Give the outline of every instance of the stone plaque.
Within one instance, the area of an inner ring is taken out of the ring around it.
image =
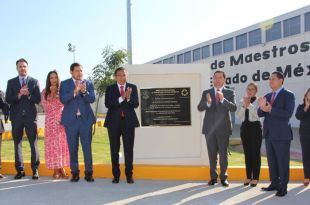
[[[141,116],[142,126],[178,126],[191,125],[190,99],[190,95],[191,95],[189,86],[184,88],[158,88],[144,89],[140,89],[141,99]]]

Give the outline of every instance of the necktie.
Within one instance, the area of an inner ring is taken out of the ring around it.
[[[217,89],[216,94],[216,103],[218,104],[220,100],[218,92],[221,90]]]
[[[275,100],[276,94],[276,92],[273,92],[272,95],[271,100],[271,104],[272,106]]]
[[[124,96],[125,92],[124,90],[124,86],[122,84],[120,87],[120,95],[123,96]],[[121,117],[125,117],[125,115],[124,111],[121,111]]]
[[[79,107],[79,103],[77,103],[78,107],[77,105],[77,110],[76,115],[79,116],[81,115]],[[77,87],[80,83],[80,81],[78,80],[77,81],[76,79],[75,84]],[[78,94],[77,95],[78,97]]]
[[[26,78],[22,78],[22,87],[26,86],[25,79]]]
[[[122,86],[124,85],[120,86],[120,93],[122,97],[125,93],[124,90],[124,86]]]

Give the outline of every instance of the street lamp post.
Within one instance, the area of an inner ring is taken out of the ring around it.
[[[75,62],[75,56],[76,46],[70,43],[68,45],[68,51],[73,53],[73,62]]]
[[[131,1],[129,0],[127,0],[127,48],[128,60],[128,64],[132,64],[132,42],[131,25]]]

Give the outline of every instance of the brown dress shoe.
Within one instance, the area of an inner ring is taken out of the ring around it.
[[[69,176],[66,172],[64,168],[61,168],[59,169],[60,177],[64,179],[69,179]]]

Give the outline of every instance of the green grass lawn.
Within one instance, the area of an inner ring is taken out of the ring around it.
[[[96,133],[93,138],[92,149],[93,156],[93,160],[95,164],[107,164],[111,163],[110,156],[110,152],[109,141],[107,132],[106,128],[98,127],[100,128],[96,128]],[[2,141],[2,160],[14,160],[14,146],[12,140]],[[242,152],[238,152],[230,150],[231,155],[229,157],[229,166],[244,166],[244,155]],[[30,147],[28,142],[26,138],[23,141],[23,151],[24,161],[30,161]],[[40,162],[44,162],[44,139],[39,137]],[[79,152],[79,162],[83,164],[83,156],[81,147],[80,145]],[[291,166],[302,166],[302,163],[297,161],[291,161]],[[267,167],[267,160],[265,156],[262,156],[262,165]]]
[[[94,136],[93,137],[92,147],[93,159],[94,163],[99,164],[107,164],[111,163],[110,156],[110,152],[109,141],[106,129],[101,127],[102,128],[96,128],[96,132]],[[14,145],[12,140],[7,140],[2,142],[2,160],[14,160]],[[30,161],[30,147],[27,138],[25,138],[22,145],[24,161]],[[44,156],[44,139],[40,137],[38,142],[39,146],[40,156],[40,161],[43,162],[45,161]],[[79,149],[79,162],[83,164],[83,157],[82,148],[80,144]]]
[[[239,152],[230,150],[231,155],[229,157],[229,165],[232,166],[245,166],[244,156],[243,152]],[[290,166],[302,166],[302,162],[291,160],[290,162]],[[267,161],[267,157],[266,156],[262,156],[261,159],[261,164],[262,166],[266,166],[268,165]]]

